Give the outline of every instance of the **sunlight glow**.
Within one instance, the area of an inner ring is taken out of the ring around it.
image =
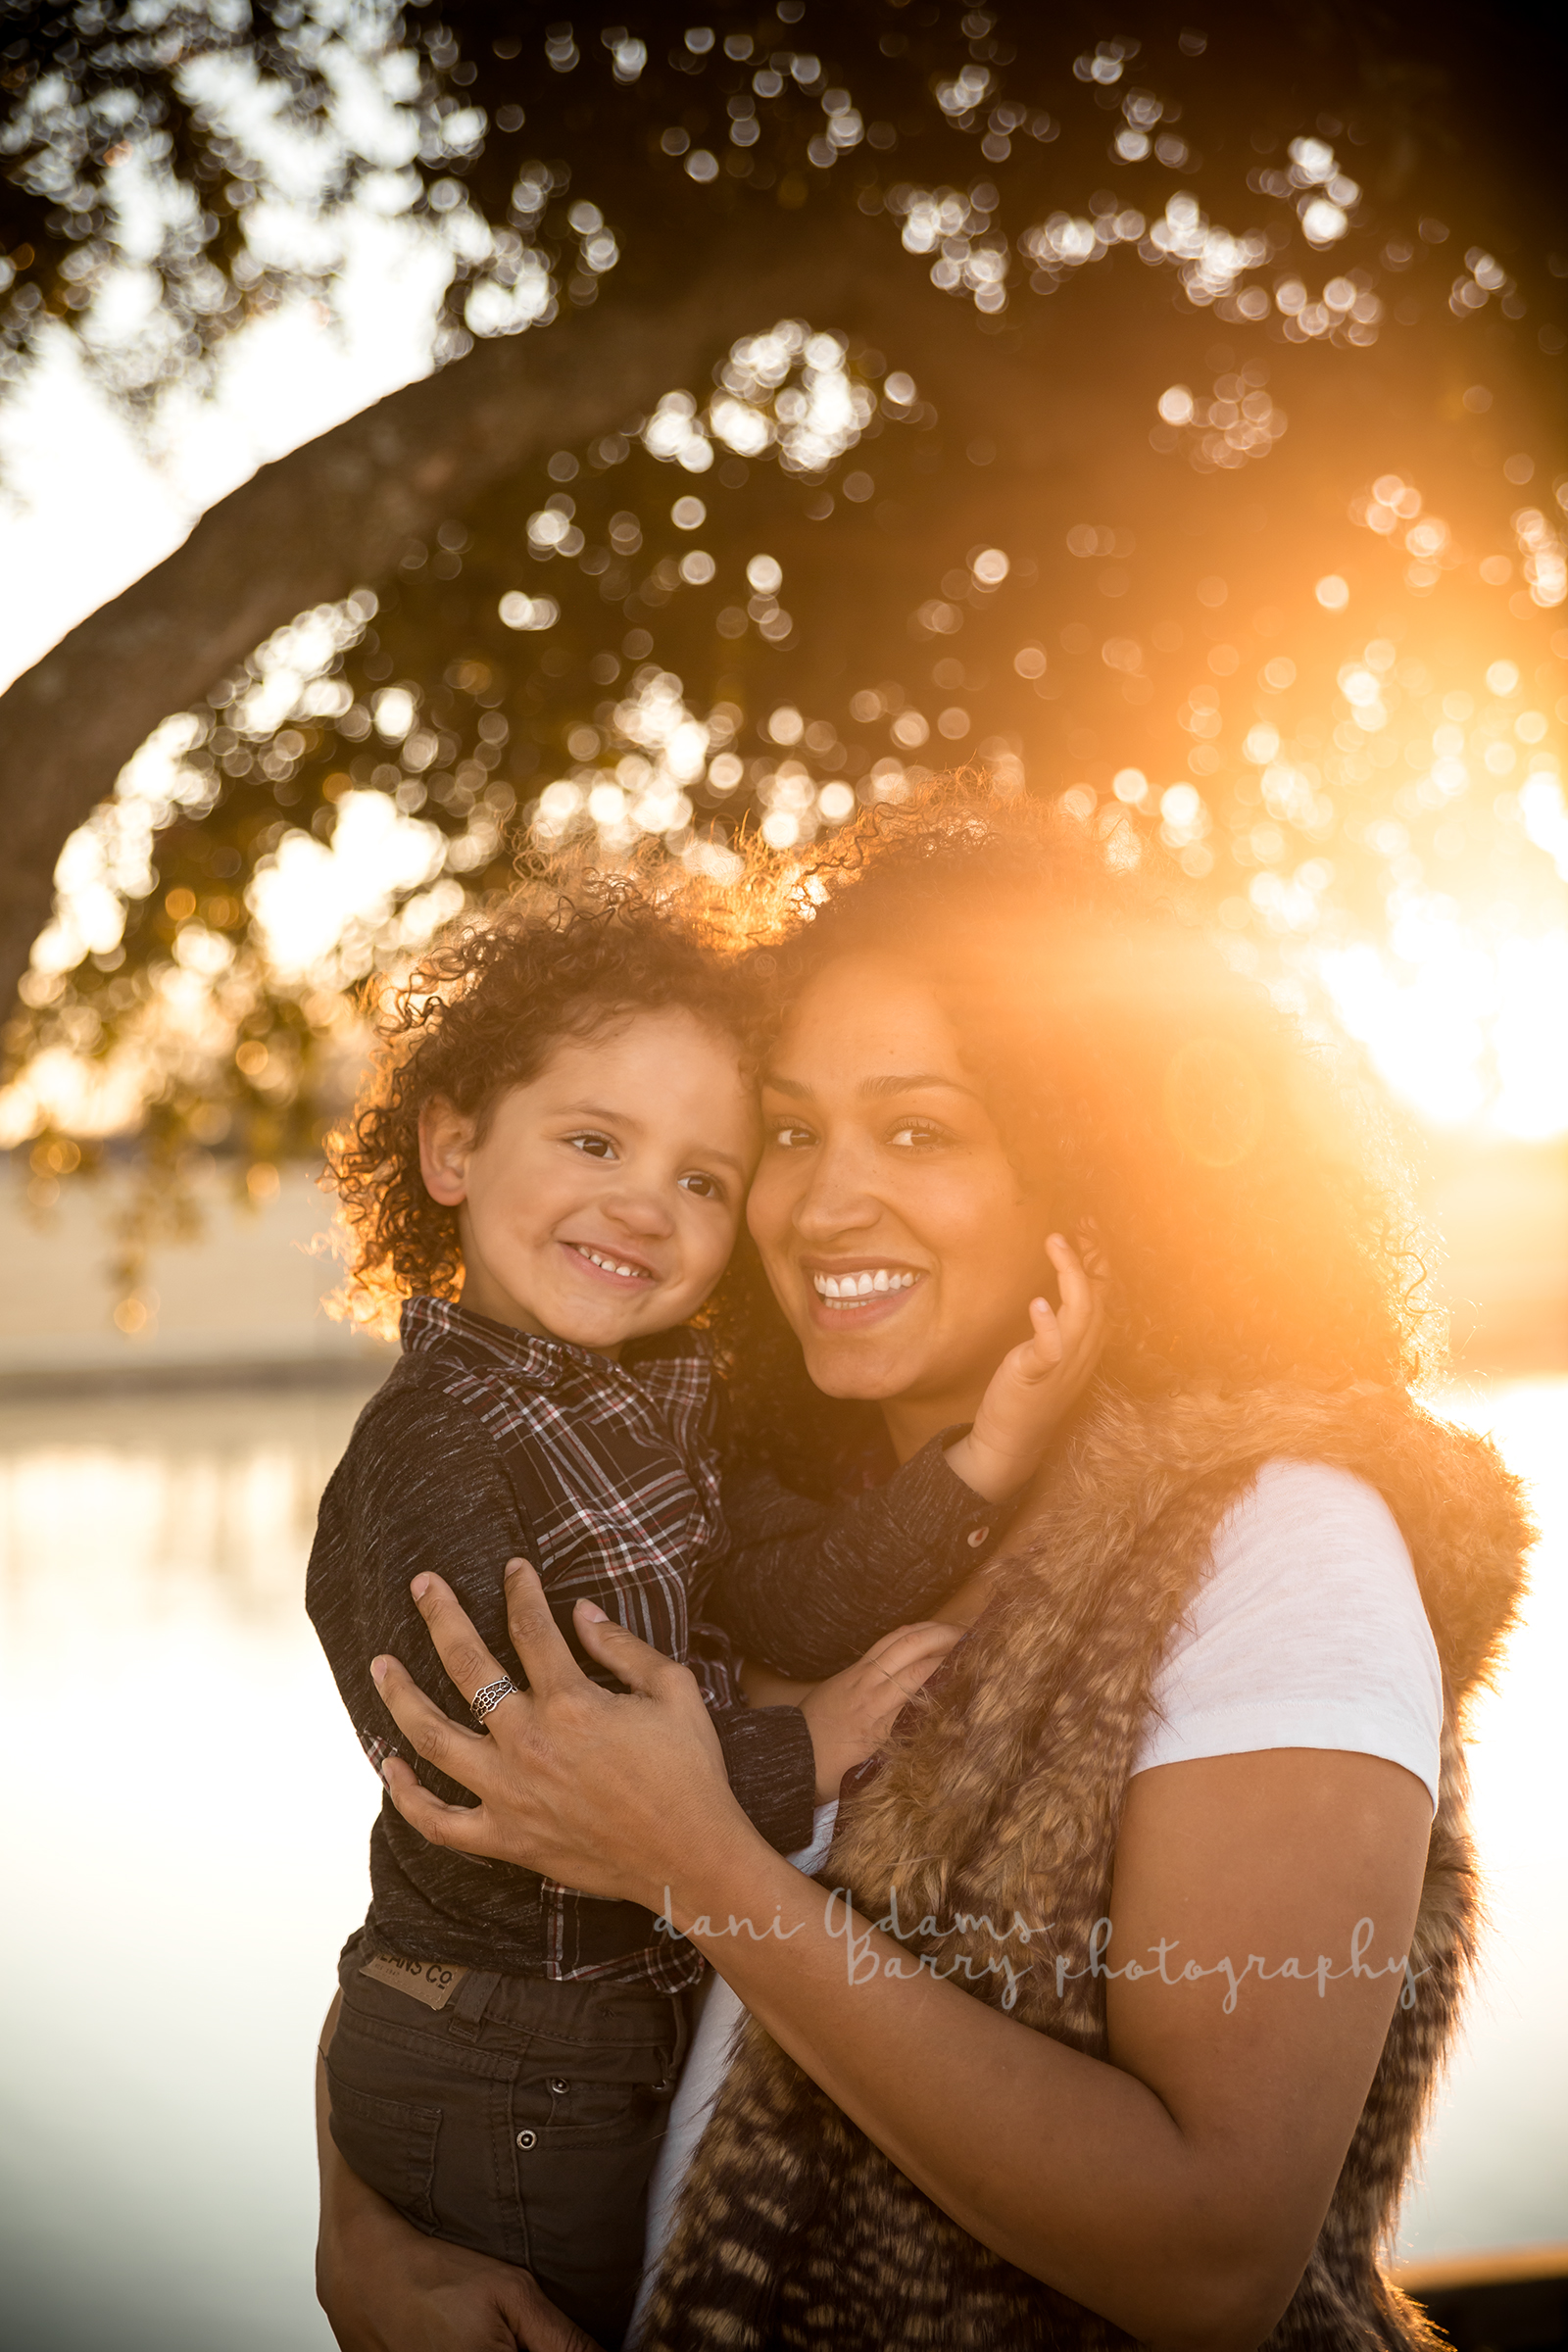
[[[1413,895],[1393,921],[1386,946],[1368,941],[1324,952],[1315,958],[1316,968],[1345,1030],[1368,1047],[1374,1064],[1396,1095],[1440,1127],[1479,1120],[1498,1134],[1540,1141],[1568,1128],[1568,932],[1559,929],[1534,936],[1498,937],[1465,921],[1451,900],[1425,893]]]
[[[368,971],[396,903],[405,898],[400,924],[403,944],[417,944],[463,906],[463,888],[454,881],[428,888],[441,870],[446,845],[440,827],[402,814],[386,794],[373,790],[347,793],[339,803],[331,846],[292,829],[258,872],[248,897],[262,944],[274,970],[284,979],[313,979],[319,985],[340,985]]]

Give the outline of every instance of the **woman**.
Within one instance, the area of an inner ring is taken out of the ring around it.
[[[581,1610],[580,1638],[636,1694],[620,1699],[584,1681],[521,1568],[511,1578],[512,1629],[532,1689],[496,1710],[483,1740],[446,1723],[388,1660],[381,1694],[416,1747],[482,1799],[456,1811],[390,1767],[394,1802],[426,1837],[665,1910],[728,1981],[755,2018],[697,2157],[644,2340],[672,2345],[1414,2345],[1421,2327],[1377,2267],[1470,1958],[1476,1896],[1463,1806],[1462,1709],[1509,1623],[1528,1531],[1510,1482],[1485,1445],[1425,1419],[1406,1396],[1413,1365],[1404,1264],[1384,1197],[1335,1142],[1331,1100],[1286,1022],[1065,818],[953,793],[840,843],[811,878],[805,919],[777,955],[782,1010],[749,1222],[816,1394],[875,1403],[896,1459],[968,1413],[1039,1277],[1026,1239],[1055,1227],[1091,1236],[1111,1277],[1105,1373],[950,1667],[848,1805],[821,1888],[761,1845],[732,1803],[688,1677]],[[350,2341],[505,2343],[502,2282],[443,2272],[469,2333],[383,2333],[358,2316],[411,2274],[404,2247],[337,2178],[329,2186],[326,2300]],[[464,1695],[499,1672],[437,1579],[419,1606]],[[810,1396],[775,1389],[776,1458],[808,1476],[826,1456]],[[843,1275],[885,1267],[914,1282],[845,1305]],[[513,2304],[523,2342],[564,2341]],[[734,1627],[765,1662],[768,1624]]]

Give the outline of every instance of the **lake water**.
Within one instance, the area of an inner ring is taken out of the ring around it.
[[[92,1399],[0,1409],[0,1760],[9,1930],[0,1958],[5,2048],[0,2087],[0,2230],[7,2283],[0,2338],[8,2352],[329,2352],[330,2336],[313,2299],[312,2055],[341,1938],[364,1913],[366,1838],[376,1795],[301,1610],[303,1573],[318,1492],[345,1441],[359,1400],[340,1391]],[[1568,2236],[1568,2027],[1560,1991],[1568,1933],[1568,1824],[1561,1727],[1568,1683],[1568,1379],[1496,1382],[1447,1394],[1443,1409],[1494,1434],[1506,1459],[1532,1481],[1544,1530],[1528,1620],[1476,1722],[1475,1812],[1491,1875],[1493,1918],[1485,1980],[1405,2215],[1403,2250],[1418,2258]]]

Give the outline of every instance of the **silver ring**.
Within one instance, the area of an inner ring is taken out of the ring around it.
[[[510,1678],[504,1676],[482,1688],[470,1702],[470,1713],[477,1728],[483,1728],[486,1719],[507,1696],[516,1694],[516,1688]]]

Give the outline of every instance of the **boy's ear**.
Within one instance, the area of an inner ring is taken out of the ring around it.
[[[474,1122],[460,1112],[446,1098],[437,1096],[427,1100],[421,1107],[418,1121],[420,1172],[426,1191],[438,1204],[456,1207],[466,1200],[467,1164],[472,1146]]]

